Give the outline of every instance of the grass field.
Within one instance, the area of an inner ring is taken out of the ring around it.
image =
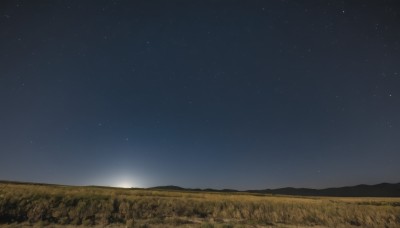
[[[72,227],[76,226],[111,227],[198,227],[205,228],[222,227],[226,228],[231,227],[400,227],[400,198],[348,198],[326,197],[298,197],[240,193],[191,192],[156,190],[108,188],[102,187],[81,187],[50,185],[41,185],[6,183],[0,183],[0,226],[8,227],[37,226],[59,227],[63,226]]]

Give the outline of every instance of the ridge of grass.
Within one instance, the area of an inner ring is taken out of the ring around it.
[[[268,226],[312,226],[335,227],[400,227],[400,198],[383,198],[363,197],[357,198],[280,196],[251,193],[235,192],[224,193],[216,192],[197,192],[138,189],[128,189],[108,188],[92,186],[88,187],[78,187],[70,186],[21,183],[17,184],[9,183],[0,183],[0,225],[16,225],[54,226],[58,225],[83,226],[109,226],[118,225],[126,227],[177,227],[245,227]]]

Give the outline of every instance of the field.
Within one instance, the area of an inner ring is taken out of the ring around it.
[[[240,193],[195,192],[165,190],[130,189],[99,187],[80,187],[53,185],[42,185],[7,183],[0,183],[0,226],[9,227],[21,227],[28,226],[45,227],[72,227],[76,226],[87,227],[195,227],[203,228],[254,227],[400,227],[400,198],[349,198],[327,197],[303,197]]]

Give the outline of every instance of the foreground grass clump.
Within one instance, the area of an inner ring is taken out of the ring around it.
[[[0,226],[22,226],[26,225],[45,226],[55,226],[62,225],[79,226],[166,227],[207,227],[212,228],[227,227],[235,227],[308,226],[343,227],[400,227],[400,198],[345,198],[323,197],[295,197],[240,193],[221,193],[191,192],[133,189],[126,189],[95,187],[80,187],[45,185],[17,184],[8,184],[0,183]]]

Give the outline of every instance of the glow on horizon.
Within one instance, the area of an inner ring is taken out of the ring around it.
[[[104,186],[116,187],[121,188],[140,188],[144,187],[143,185],[143,181],[135,175],[132,174],[135,172],[123,171],[112,171],[114,172],[103,173],[103,175],[100,175],[95,178],[94,177],[91,181],[93,185]]]
[[[139,187],[132,182],[134,181],[128,180],[120,180],[122,181],[118,181],[116,184],[112,185],[113,187],[124,188],[130,188]]]

